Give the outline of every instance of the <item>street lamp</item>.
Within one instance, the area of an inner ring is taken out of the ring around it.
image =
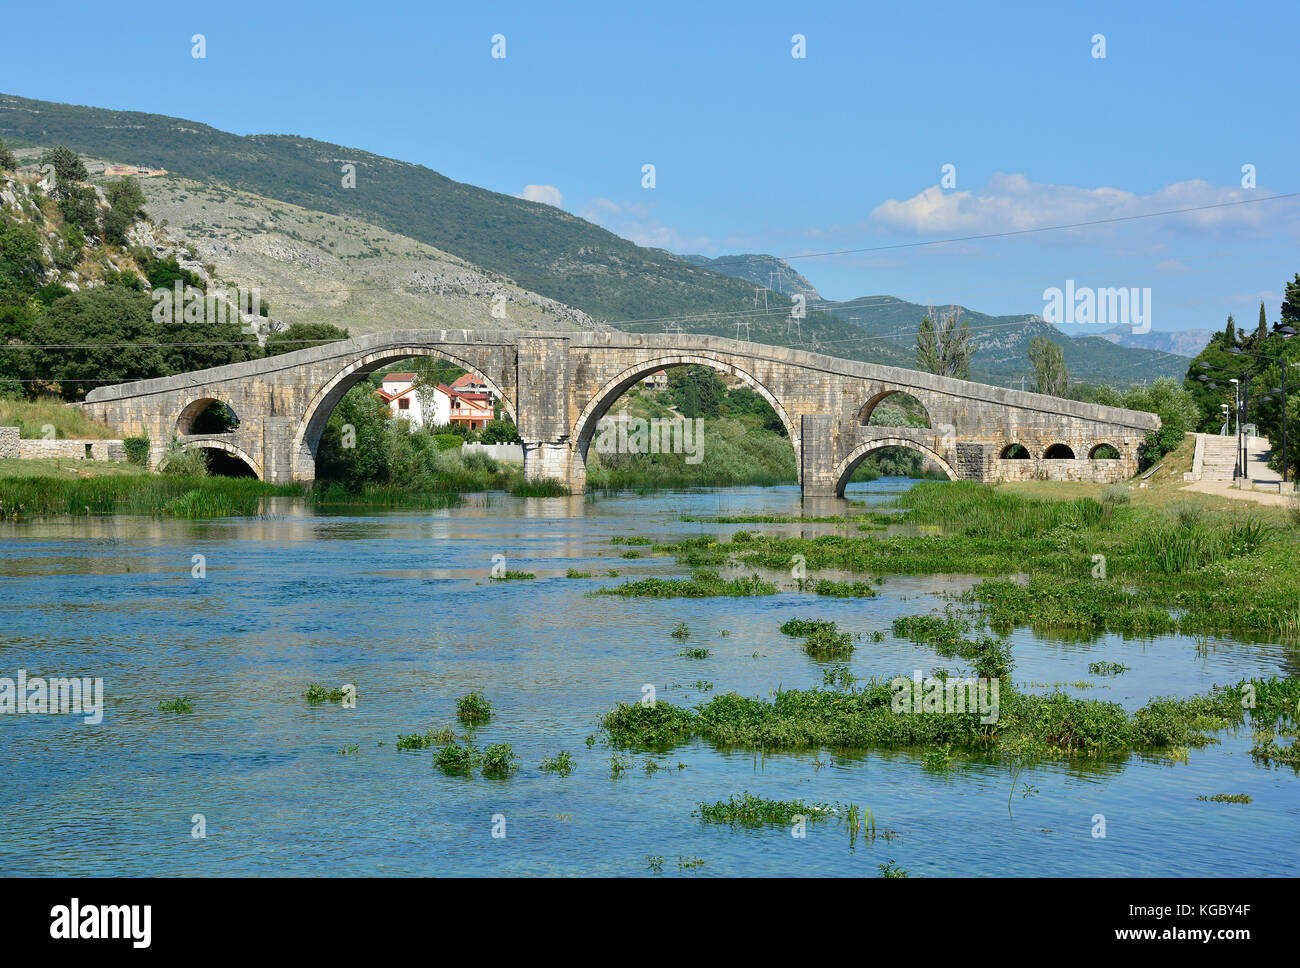
[[[1287,402],[1286,395],[1288,390],[1296,388],[1297,384],[1286,384],[1287,368],[1297,364],[1291,364],[1284,358],[1245,351],[1236,346],[1228,348],[1227,352],[1236,356],[1248,356],[1271,361],[1279,364],[1281,371],[1281,386],[1275,390],[1281,394],[1283,451],[1282,458],[1282,479],[1285,484],[1288,479],[1287,420]],[[1296,335],[1296,330],[1290,325],[1274,324],[1274,332],[1286,338]]]

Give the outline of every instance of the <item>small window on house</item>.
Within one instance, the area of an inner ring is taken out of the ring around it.
[[[399,399],[399,409],[404,410],[408,410],[410,407],[410,402],[409,398],[404,397]]]

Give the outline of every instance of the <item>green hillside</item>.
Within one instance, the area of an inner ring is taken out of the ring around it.
[[[430,169],[351,148],[290,135],[239,136],[192,121],[150,114],[65,105],[0,95],[0,137],[10,141],[66,145],[78,151],[127,163],[162,168],[185,176],[259,194],[334,215],[349,215],[433,246],[512,279],[520,286],[609,320],[737,310],[752,304],[752,285],[691,265],[664,251],[640,247],[560,209],[456,182]],[[356,188],[342,188],[342,162],[356,164]]]
[[[428,168],[291,134],[238,136],[196,122],[157,115],[66,105],[0,94],[0,137],[16,144],[63,145],[103,159],[158,168],[220,189],[251,193],[329,215],[356,220],[433,247],[526,289],[633,332],[663,331],[678,316],[682,330],[800,347],[836,356],[908,367],[915,366],[914,335],[926,308],[889,296],[840,303],[817,301],[811,283],[776,257],[755,254],[709,259],[641,247],[562,210],[453,181]],[[1029,371],[1027,349],[1032,336],[1043,333],[1064,346],[1067,364],[1075,380],[1124,384],[1185,373],[1187,361],[1153,351],[1118,346],[1101,338],[1071,339],[1031,316],[993,317],[966,311],[980,341],[971,372],[974,379],[1017,386]],[[793,323],[783,291],[809,294],[807,317]],[[342,163],[356,165],[356,188],[342,187]],[[756,285],[775,290],[756,294]]]

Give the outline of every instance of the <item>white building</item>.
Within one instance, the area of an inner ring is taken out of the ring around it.
[[[461,390],[440,383],[422,395],[415,386],[416,373],[390,373],[385,376],[376,395],[388,403],[392,416],[409,420],[414,428],[426,426],[442,427],[454,423],[467,425],[472,429],[482,429],[493,417],[492,395],[484,389]]]

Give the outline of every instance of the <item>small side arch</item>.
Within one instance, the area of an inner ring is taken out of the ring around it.
[[[1069,460],[1075,459],[1075,454],[1072,448],[1063,443],[1055,443],[1046,448],[1043,455],[1043,459],[1056,460],[1064,459]]]
[[[1027,460],[1032,458],[1028,448],[1021,444],[1013,442],[1004,447],[999,455],[999,459],[1008,460]]]
[[[884,437],[865,442],[853,450],[835,469],[835,492],[837,496],[843,496],[848,482],[858,465],[871,453],[884,447],[897,446],[908,448],[919,453],[939,466],[950,480],[957,480],[958,476],[949,463],[935,451],[917,441],[901,437]]]
[[[228,401],[213,396],[202,396],[187,400],[172,422],[173,431],[179,436],[185,436],[221,432],[202,426],[205,417],[223,408],[233,421],[233,425],[228,428],[227,432],[239,427],[239,415]]]
[[[1103,442],[1094,446],[1090,451],[1088,455],[1090,459],[1105,459],[1109,460],[1120,459],[1121,455],[1119,448],[1112,444],[1107,442]]]
[[[238,459],[248,466],[259,480],[265,480],[261,463],[255,459],[241,448],[225,440],[209,437],[202,437],[178,441],[181,449],[186,450],[217,450],[225,452]],[[158,471],[163,470],[168,462],[165,453],[158,466]]]
[[[905,388],[890,388],[884,389],[870,397],[858,411],[858,424],[862,426],[871,425],[872,416],[890,397],[900,397],[899,403],[906,405],[906,401],[912,401],[924,416],[924,424],[891,424],[887,425],[878,423],[874,426],[914,426],[918,428],[932,428],[933,424],[929,409],[922,400]]]

